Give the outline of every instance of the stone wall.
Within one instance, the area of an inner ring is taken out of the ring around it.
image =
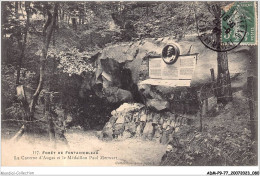
[[[109,120],[106,124],[103,129],[102,134],[103,139],[109,139],[109,140],[117,138],[122,139],[132,138],[135,137],[139,137],[144,139],[155,140],[164,144],[171,140],[175,132],[178,132],[182,126],[189,125],[192,119],[169,112],[156,112],[147,108],[143,104],[137,103],[124,103],[117,109],[111,112],[111,116]]]

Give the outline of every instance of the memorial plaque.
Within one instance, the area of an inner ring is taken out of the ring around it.
[[[159,78],[160,80],[161,76],[161,67],[162,61],[161,63],[161,58],[153,58],[155,59],[150,59],[149,62],[149,77],[152,78]]]
[[[197,54],[194,54],[190,55],[185,55],[179,56],[178,60],[173,64],[168,64],[164,62],[162,58],[153,58],[149,59],[149,78],[154,79],[173,80],[179,80],[184,79],[191,80],[193,75],[196,63],[197,58]]]
[[[197,55],[195,54],[196,55],[183,56],[179,58],[180,62],[179,67],[180,65],[179,74],[179,79],[187,79],[191,80],[194,72],[196,63]]]

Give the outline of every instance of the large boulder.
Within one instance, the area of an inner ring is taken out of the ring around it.
[[[155,99],[148,99],[147,102],[147,106],[151,107],[159,111],[167,109],[169,109],[169,102],[167,101]]]
[[[197,97],[195,97],[197,89],[195,88],[199,85],[210,82],[211,78],[209,69],[212,68],[217,71],[217,53],[207,48],[194,36],[185,36],[185,38],[179,41],[177,41],[171,37],[159,38],[154,39],[152,38],[131,42],[123,42],[115,45],[109,44],[94,57],[96,67],[94,77],[93,75],[87,76],[84,79],[80,95],[84,97],[84,89],[90,90],[90,89],[94,90],[97,96],[101,98],[106,98],[111,103],[119,104],[125,102],[142,102],[148,107],[153,108],[158,111],[167,110],[178,113],[188,113],[195,114],[198,109]],[[163,47],[172,43],[178,43],[181,49],[180,54],[185,54],[190,50],[190,46],[192,45],[192,49],[191,53],[199,53],[199,57],[197,63],[191,82],[191,86],[188,90],[187,87],[174,87],[145,84],[139,84],[144,80],[149,78],[148,72],[149,68],[149,59],[151,56],[160,57]],[[250,52],[250,48],[247,46],[240,46],[229,52],[229,68],[231,79],[235,76],[236,79],[232,81],[232,87],[241,87],[246,84],[246,80],[247,74],[244,74],[244,70],[248,67],[250,59],[245,59]],[[211,103],[209,103],[209,108],[210,110]]]
[[[121,89],[117,87],[108,87],[103,89],[103,95],[101,96],[105,96],[110,103],[115,103],[120,102],[118,103],[125,102],[129,102],[133,101],[132,93],[129,91]]]
[[[133,97],[131,92],[127,90],[121,89],[119,88],[115,94],[117,98],[118,102],[129,102],[133,101]]]
[[[148,70],[148,65],[147,58],[150,56],[161,56],[162,48],[168,44],[174,43],[178,43],[181,48],[181,54],[186,54],[190,49],[191,44],[192,46],[192,53],[199,53],[199,58],[197,62],[197,68],[193,76],[192,83],[193,84],[200,82],[208,82],[210,79],[209,68],[213,68],[217,71],[217,61],[216,63],[217,54],[216,52],[206,48],[195,36],[189,36],[178,41],[172,37],[159,38],[155,39],[151,38],[139,41],[134,42],[130,42],[120,43],[115,45],[111,45],[104,48],[99,58],[99,60],[108,58],[112,59],[121,64],[125,65],[125,67],[131,70],[132,81],[136,84],[147,77],[144,77],[140,79],[140,75],[144,76]],[[251,49],[247,46],[240,46],[233,50],[229,54],[229,61],[230,63],[229,67],[231,74],[241,72],[249,65],[249,60],[245,59],[248,51],[249,53]],[[243,52],[239,51],[243,50]]]
[[[198,108],[197,92],[195,88],[191,87],[175,87],[159,86],[147,84],[140,83],[139,85],[138,83],[138,89],[140,93],[145,101],[144,101],[147,107],[153,108],[154,110],[159,111],[169,110],[173,112],[180,113],[185,113],[194,114],[197,112]]]

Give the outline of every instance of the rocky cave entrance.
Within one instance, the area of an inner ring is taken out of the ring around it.
[[[71,126],[81,126],[85,130],[102,130],[104,126],[109,120],[111,116],[111,112],[116,109],[125,102],[134,103],[144,103],[142,96],[138,90],[138,86],[134,83],[132,79],[131,70],[125,67],[125,63],[119,63],[111,59],[101,60],[102,71],[98,76],[96,72],[95,74],[86,73],[81,75],[81,85],[79,88],[79,95],[78,99],[80,107],[77,113],[77,118],[73,119]],[[108,74],[111,80],[107,80]]]

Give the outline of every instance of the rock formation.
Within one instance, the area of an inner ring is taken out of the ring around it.
[[[144,139],[155,140],[164,144],[171,140],[174,135],[174,133],[178,131],[180,127],[184,125],[188,125],[188,118],[180,115],[169,112],[155,112],[152,110],[146,108],[143,104],[137,103],[124,103],[117,109],[111,112],[111,116],[112,115],[104,127],[102,133],[102,138],[107,139],[119,138],[123,139],[135,137],[140,137]]]
[[[193,52],[199,53],[199,57],[197,64],[191,83],[191,87],[174,87],[145,84],[141,84],[142,81],[148,79],[149,57],[160,56],[164,46],[173,42],[170,38],[150,39],[113,45],[105,47],[102,52],[96,55],[95,63],[96,69],[94,76],[90,78],[87,82],[91,82],[90,86],[81,86],[93,90],[98,97],[105,99],[110,103],[115,104],[120,107],[113,112],[111,117],[103,128],[103,138],[114,138],[121,137],[125,138],[139,136],[150,139],[155,138],[164,143],[174,131],[180,127],[176,127],[175,116],[181,116],[184,114],[191,114],[195,115],[199,109],[200,103],[197,96],[198,88],[205,83],[210,82],[210,68],[214,68],[216,71],[217,65],[215,54],[217,53],[207,49],[194,37],[187,38],[183,41],[178,42],[181,47],[181,54],[186,54],[192,44],[193,46]],[[232,70],[243,70],[243,65],[247,65],[246,60],[237,62],[234,58],[238,56],[240,47],[236,53],[236,49],[229,54],[232,64],[230,64],[231,80],[232,78]],[[246,80],[241,78],[237,84],[245,84]],[[121,108],[127,105],[127,110],[122,111]],[[248,50],[245,46],[243,50]]]

